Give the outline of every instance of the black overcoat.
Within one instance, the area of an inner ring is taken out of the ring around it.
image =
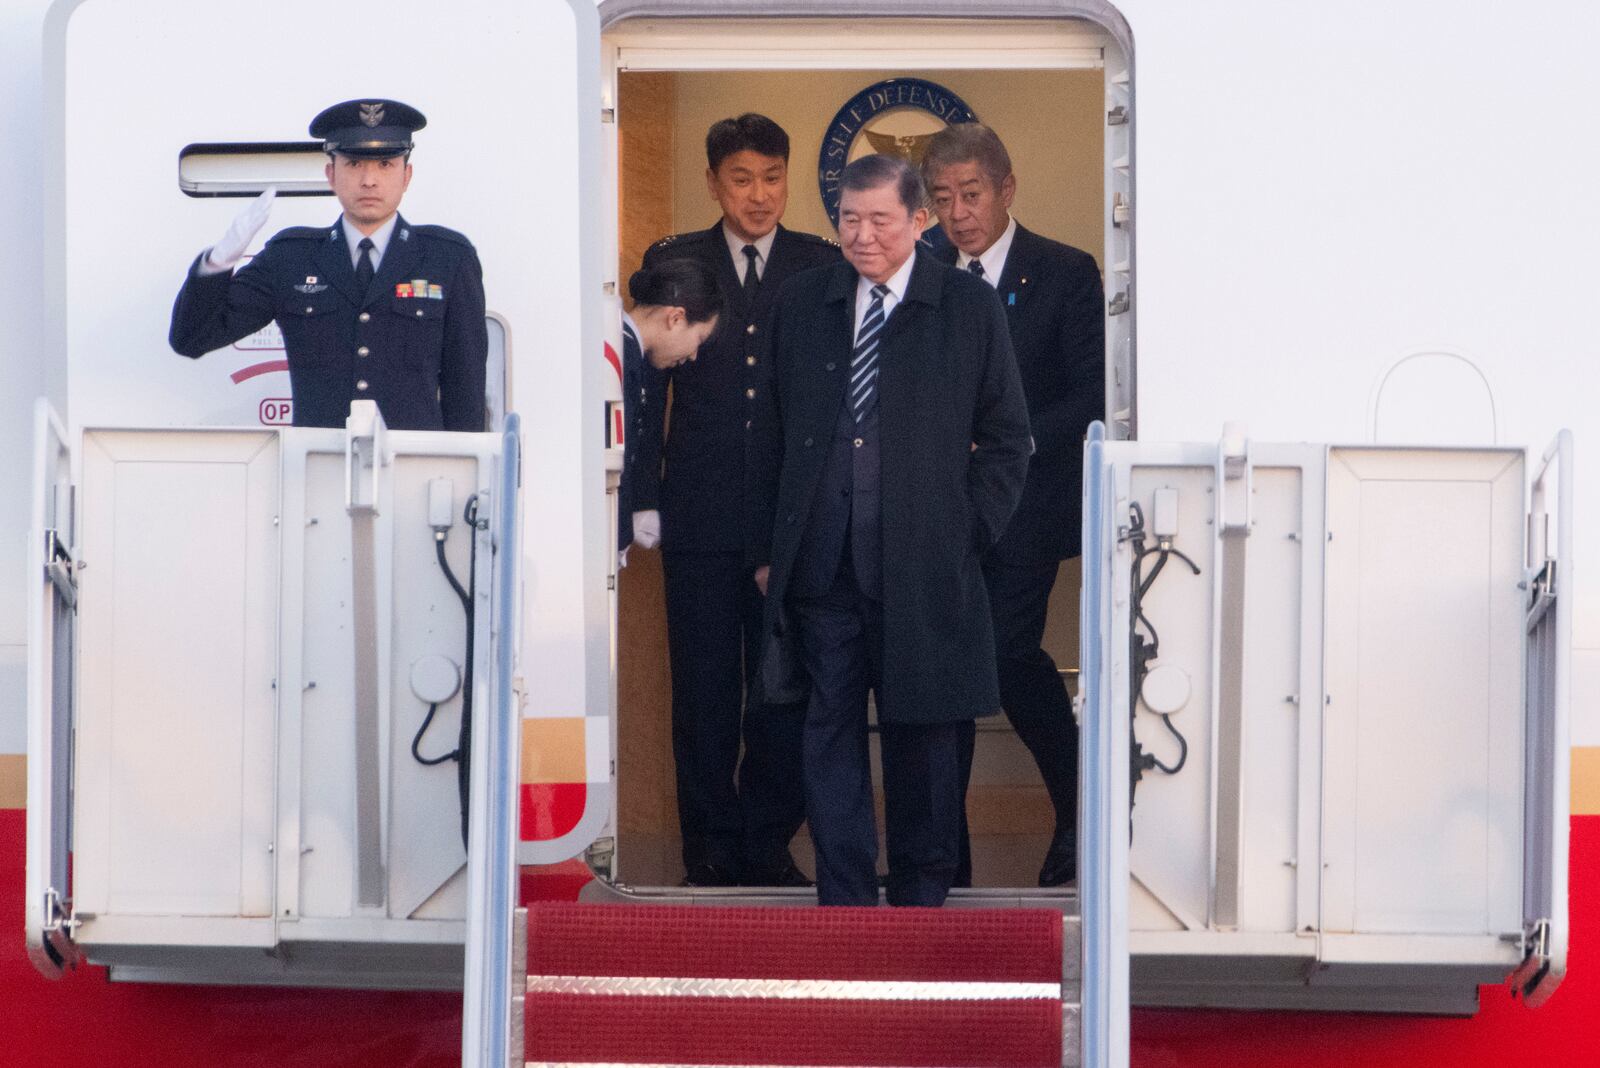
[[[743,529],[746,439],[756,405],[762,401],[769,370],[761,362],[765,339],[762,330],[784,280],[801,271],[839,261],[838,245],[820,237],[778,227],[754,300],[747,303],[720,221],[707,229],[673,236],[652,245],[643,258],[647,267],[678,257],[696,259],[714,269],[726,306],[716,333],[692,360],[651,379],[651,388],[663,390],[670,380],[672,393],[670,429],[664,424],[665,398],[652,396],[648,407],[651,417],[640,427],[639,452],[664,458],[664,465],[640,469],[633,504],[634,509],[660,509],[662,551],[742,553],[747,539]]]
[[[294,426],[344,427],[352,400],[374,399],[390,429],[484,431],[487,331],[481,267],[473,246],[463,235],[443,227],[412,225],[400,216],[371,284],[363,290],[357,282],[341,220],[326,228],[293,227],[276,234],[254,258],[235,273],[200,274],[198,257],[174,304],[168,341],[178,354],[196,358],[235,341],[276,320],[283,334],[291,382]],[[427,294],[405,295],[412,280],[426,280],[433,289]]]
[[[1104,303],[1100,271],[1089,253],[1030,232],[1018,224],[997,287],[1005,312],[1026,398],[1035,446],[1022,498],[1008,528],[990,556],[998,562],[1020,566],[1046,564],[1080,554],[1082,455],[1088,424],[1104,417],[1105,382]],[[944,252],[946,262],[955,262],[954,246]]]
[[[1001,536],[1021,494],[1031,447],[1026,407],[1001,302],[988,284],[918,252],[906,293],[884,327],[880,349],[879,394],[884,603],[883,672],[877,707],[881,719],[901,723],[937,723],[970,719],[999,711],[994,644],[980,556]],[[854,334],[854,304],[858,275],[847,263],[798,275],[785,286],[772,320],[773,387],[753,430],[750,465],[751,530],[771,532],[752,543],[752,563],[771,565],[763,638],[763,680],[769,700],[798,700],[807,689],[785,600],[786,588],[845,396]]]

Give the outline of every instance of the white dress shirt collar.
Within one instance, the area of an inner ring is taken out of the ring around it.
[[[1017,228],[1014,217],[1008,217],[1008,225],[999,238],[986,250],[977,257],[983,268],[983,278],[995,288],[999,287],[1001,278]],[[961,270],[968,270],[973,257],[964,252],[958,252],[957,265]]]
[[[722,231],[735,267],[735,272],[742,284],[747,266],[747,259],[743,252],[744,245],[753,244],[757,251],[756,268],[758,281],[763,277],[776,234],[776,226],[765,235],[753,242],[748,242],[734,233],[725,220],[721,226]]]
[[[889,291],[884,298],[884,313],[886,322],[897,306],[904,298],[917,256],[915,251],[885,283]],[[863,321],[870,306],[871,292],[876,284],[864,275],[859,275],[855,304],[855,330],[853,336],[859,335]]]
[[[347,242],[353,268],[358,264],[360,257],[359,243],[364,236],[369,237],[374,242],[370,257],[375,273],[379,268],[388,243],[392,236],[399,217],[397,212],[370,235],[365,235],[341,216],[341,223]]]

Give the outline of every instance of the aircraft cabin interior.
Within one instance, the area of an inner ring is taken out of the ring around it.
[[[877,110],[849,139],[847,162],[875,151],[898,150],[920,159],[920,144],[946,124],[926,107],[870,98],[873,88],[915,78],[949,92],[1000,135],[1011,155],[1018,181],[1012,216],[1032,231],[1087,251],[1104,269],[1108,226],[1106,37],[1092,26],[1064,21],[1014,24],[884,23],[844,44],[822,24],[785,28],[785,50],[762,46],[763,30],[754,24],[628,21],[606,34],[606,55],[614,60],[618,222],[616,275],[619,296],[650,245],[666,235],[706,229],[719,219],[719,208],[706,187],[705,131],[719,119],[753,111],[772,118],[789,133],[788,198],[784,228],[835,237],[822,189],[823,154],[847,106],[863,93]],[[630,887],[673,887],[682,879],[671,738],[671,689],[661,555],[634,547],[617,579],[617,785],[615,879]],[[978,720],[975,763],[967,800],[975,888],[1033,888],[1054,825],[1053,811],[1036,766],[1004,715]],[[1076,693],[1080,563],[1064,561],[1052,594],[1044,646]],[[803,827],[792,849],[802,869],[812,871],[809,840]],[[935,217],[925,237],[941,241]],[[1107,294],[1117,291],[1117,278],[1105,278]]]

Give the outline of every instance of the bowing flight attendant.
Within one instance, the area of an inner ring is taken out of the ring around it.
[[[642,548],[653,548],[659,538],[634,518],[642,491],[641,476],[650,488],[657,482],[660,465],[660,438],[640,429],[661,414],[656,410],[666,402],[665,371],[694,359],[698,350],[714,335],[724,305],[713,270],[696,260],[678,258],[664,260],[636,271],[629,280],[629,293],[634,303],[632,313],[623,313],[623,383],[624,413],[627,429],[619,507],[619,551],[638,540]]]

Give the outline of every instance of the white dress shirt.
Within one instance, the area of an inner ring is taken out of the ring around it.
[[[722,230],[735,267],[735,272],[743,285],[745,273],[748,269],[748,261],[742,249],[748,244],[754,245],[758,253],[755,264],[758,282],[763,276],[776,235],[776,227],[765,235],[752,242],[748,242],[734,233],[724,220]]]
[[[885,322],[904,297],[917,255],[914,251],[895,273],[885,282],[889,290],[883,301]],[[858,280],[855,307],[855,320],[852,341],[860,335],[863,322],[870,307],[871,291],[876,284],[862,274]]]
[[[360,241],[365,237],[369,237],[373,243],[370,258],[375,273],[379,268],[386,248],[393,234],[398,218],[397,212],[370,235],[364,235],[354,226],[341,219],[351,258],[352,268],[356,267],[360,258]]]
[[[961,270],[968,270],[971,262],[974,258],[978,259],[983,269],[983,279],[997,289],[1007,260],[1017,227],[1014,218],[1008,216],[1008,225],[999,238],[986,250],[977,257],[973,257],[964,252],[958,252],[957,265]]]

